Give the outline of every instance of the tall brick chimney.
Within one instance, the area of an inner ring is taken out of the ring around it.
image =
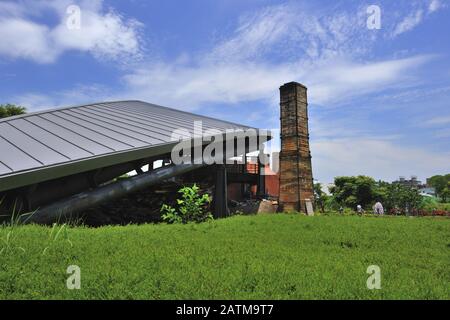
[[[307,110],[307,88],[301,84],[294,82],[289,82],[280,87],[281,139],[281,150],[279,159],[280,165],[280,179],[279,202],[280,210],[287,212],[292,211],[298,211],[306,213],[306,203],[309,198],[312,204],[314,200],[311,155],[309,145],[308,117]]]

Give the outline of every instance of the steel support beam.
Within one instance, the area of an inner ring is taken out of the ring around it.
[[[83,192],[41,208],[30,214],[22,215],[21,219],[23,223],[27,223],[31,222],[38,223],[49,223],[72,217],[78,213],[90,207],[95,206],[107,201],[124,196],[129,193],[138,191],[166,179],[200,168],[203,164],[196,165],[192,164],[183,164],[164,167],[127,179],[123,180],[100,187],[91,191]]]
[[[262,164],[259,157],[258,158],[258,173],[257,178],[258,182],[257,183],[257,196],[260,197],[264,197],[266,192],[265,187],[265,168],[264,164]]]

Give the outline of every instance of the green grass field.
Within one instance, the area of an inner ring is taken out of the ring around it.
[[[275,215],[239,216],[196,225],[150,225],[94,228],[76,227],[61,230],[38,226],[4,227],[0,229],[0,285],[0,299],[414,299],[450,299],[450,218],[430,218],[331,216],[306,217],[299,215],[277,214]],[[381,269],[381,290],[368,290],[365,284],[369,276],[366,272],[368,265],[378,265]],[[81,290],[68,290],[66,285],[68,265],[78,265],[81,270]]]

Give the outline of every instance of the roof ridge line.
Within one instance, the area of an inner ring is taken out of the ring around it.
[[[144,104],[148,104],[156,107],[168,110],[196,116],[206,118],[211,120],[216,121],[227,123],[238,127],[242,127],[253,128],[249,126],[237,123],[230,121],[218,119],[213,117],[187,111],[152,103],[141,100],[135,99],[126,99],[122,100],[100,101],[91,103],[74,105],[63,107],[56,107],[48,109],[27,113],[20,115],[13,116],[0,119],[0,123],[18,119],[21,119],[33,116],[64,110],[79,108],[90,106],[105,104],[127,102],[139,102]]]
[[[83,104],[72,105],[64,107],[53,107],[48,109],[36,111],[19,115],[4,118],[0,118],[0,123],[12,120],[24,118],[31,116],[38,115],[45,113],[48,113],[60,110],[64,110],[83,107],[88,106],[99,104],[107,103],[128,102],[145,102],[143,101],[130,99],[128,100],[122,100],[100,101],[91,103]]]
[[[157,104],[147,102],[140,100],[124,100],[127,101],[140,102],[153,105],[154,106],[169,110],[183,113],[196,116],[205,118],[216,121],[228,123],[234,125],[238,127],[242,127],[253,128],[246,125],[241,124],[225,120],[218,119],[210,116],[207,116],[196,113],[178,109]],[[118,101],[116,102],[120,102],[122,101]],[[106,103],[108,102],[103,102]]]

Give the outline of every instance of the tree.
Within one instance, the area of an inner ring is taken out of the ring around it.
[[[319,183],[315,183],[314,186],[314,193],[315,203],[320,209],[322,213],[325,211],[325,204],[327,203],[329,196],[325,193],[322,190],[322,185]]]
[[[383,204],[386,210],[389,211],[402,212],[414,210],[419,208],[422,202],[422,198],[419,193],[417,189],[406,186],[396,183],[379,182],[376,189],[377,197]]]
[[[26,112],[26,108],[21,106],[17,106],[12,104],[0,104],[0,118],[4,118],[17,115],[25,114]]]
[[[354,209],[358,204],[367,209],[377,201],[381,202],[386,211],[394,211],[399,213],[410,212],[419,208],[422,202],[422,198],[417,189],[405,186],[398,183],[390,183],[382,181],[375,182],[373,178],[365,176],[352,176],[350,177],[336,177],[334,182],[335,186],[329,189],[333,196],[332,200],[340,206],[348,207]]]
[[[401,195],[401,205],[409,212],[418,209],[422,201],[422,197],[420,195],[418,190],[414,188],[404,187],[402,188],[404,189]]]
[[[365,176],[359,175],[361,176],[350,176],[336,177],[334,181],[334,187],[330,187],[330,191],[333,195],[336,201],[339,205],[349,207],[355,209],[358,204],[362,206],[362,207],[366,207],[372,203],[375,199],[376,194],[375,191],[375,181],[372,177]]]
[[[448,202],[446,201],[450,199],[450,182],[448,182],[446,187],[440,192],[440,196],[442,200],[443,203]]]
[[[431,177],[427,179],[428,184],[435,188],[436,192],[437,195],[442,198],[443,202],[445,202],[447,198],[449,198],[448,193],[447,195],[444,191],[444,189],[448,188],[450,181],[450,174],[446,174],[448,175],[436,175]],[[444,196],[441,194],[444,192]]]

